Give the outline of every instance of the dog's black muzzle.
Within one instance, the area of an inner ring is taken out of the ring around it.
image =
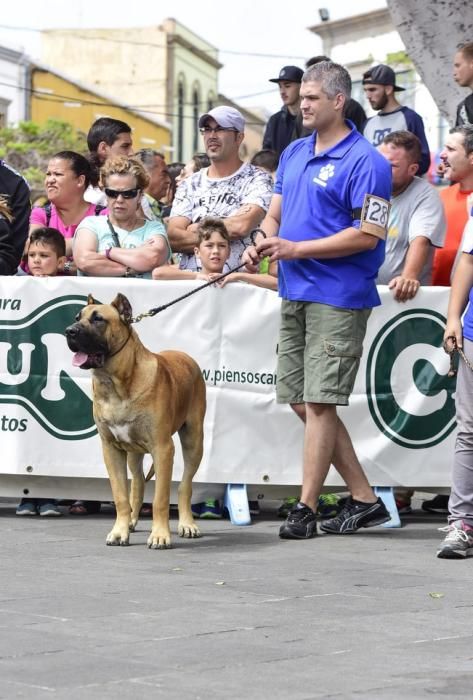
[[[75,353],[73,359],[73,365],[80,367],[82,369],[94,369],[102,367],[109,352],[108,346],[104,339],[85,328],[80,322],[77,322],[66,328],[65,333],[67,342],[69,349]]]

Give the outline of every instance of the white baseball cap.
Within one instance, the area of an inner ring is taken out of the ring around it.
[[[214,119],[218,125],[224,128],[232,128],[239,132],[243,132],[245,127],[245,120],[242,114],[235,108],[223,105],[222,106],[218,106],[212,109],[207,113],[203,114],[199,119],[199,128],[203,128],[209,118]]]

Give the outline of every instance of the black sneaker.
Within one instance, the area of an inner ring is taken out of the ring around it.
[[[289,513],[286,520],[280,528],[279,533],[279,537],[286,539],[306,539],[315,537],[317,535],[316,516],[314,511],[304,504],[300,503],[301,507],[295,506]]]
[[[437,494],[433,499],[424,501],[422,504],[422,509],[426,512],[440,514],[449,514],[448,508],[449,496],[447,495]]]
[[[332,534],[352,534],[362,527],[370,527],[379,525],[390,520],[391,517],[383,502],[379,497],[375,503],[363,503],[355,501],[350,496],[337,516],[321,523],[320,527],[324,532]]]

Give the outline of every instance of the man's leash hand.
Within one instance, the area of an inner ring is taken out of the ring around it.
[[[411,279],[400,276],[397,276],[390,281],[388,286],[390,290],[393,290],[395,299],[400,302],[404,302],[415,297],[420,286],[420,282],[415,279]]]
[[[246,270],[251,273],[257,273],[259,270],[259,265],[261,260],[263,256],[259,256],[256,246],[248,246],[244,251],[241,258],[241,262],[245,265]]]
[[[451,353],[456,348],[462,349],[463,345],[463,335],[461,321],[460,319],[454,320],[452,321],[447,319],[447,323],[445,328],[444,337],[444,348],[447,353]]]
[[[290,241],[277,236],[273,236],[262,241],[256,246],[256,251],[260,259],[266,256],[269,257],[270,262],[274,262],[281,259],[292,259],[296,257],[296,244]]]

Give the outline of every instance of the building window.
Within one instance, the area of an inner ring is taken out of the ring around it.
[[[195,87],[193,91],[193,153],[197,153],[199,149],[199,136],[198,123],[200,108],[200,97],[198,87]]]
[[[184,86],[182,82],[179,82],[178,89],[177,129],[177,160],[181,162],[183,161],[184,131]]]
[[[211,91],[208,95],[207,102],[207,111],[209,111],[214,107],[215,101],[215,97],[213,93]]]

